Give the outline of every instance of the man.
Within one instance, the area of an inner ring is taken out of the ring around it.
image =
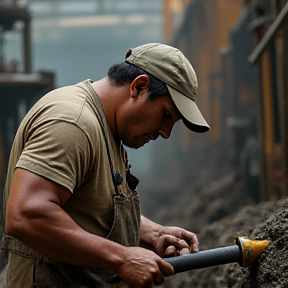
[[[109,70],[108,76],[93,83],[87,80],[72,86],[60,88],[50,92],[37,102],[22,121],[15,138],[10,158],[4,196],[5,227],[6,235],[3,241],[3,249],[10,250],[7,277],[7,288],[28,287],[107,287],[110,277],[117,273],[129,287],[152,287],[163,282],[164,278],[173,274],[173,267],[161,258],[196,252],[200,249],[196,234],[177,227],[164,227],[140,215],[138,194],[136,190],[137,180],[130,172],[126,152],[121,143],[132,148],[138,148],[159,136],[168,139],[175,122],[182,119],[188,128],[197,132],[206,132],[209,127],[196,105],[197,81],[195,73],[191,65],[180,51],[170,46],[156,43],[150,43],[127,51],[125,63],[113,65]]]

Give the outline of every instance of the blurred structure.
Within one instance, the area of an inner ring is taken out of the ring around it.
[[[288,57],[287,53],[288,49],[288,2],[283,0],[273,1],[258,1],[254,0],[249,3],[250,9],[253,9],[254,18],[250,25],[251,30],[255,38],[257,45],[247,60],[257,69],[258,84],[257,84],[259,99],[259,130],[261,169],[261,193],[262,199],[277,199],[287,197],[288,193],[287,181],[288,157],[287,151],[288,137],[287,131],[288,117],[287,111],[288,89]]]
[[[216,174],[225,167],[236,170],[246,183],[248,190],[256,202],[287,197],[287,169],[288,162],[287,147],[287,101],[288,94],[287,73],[288,61],[287,57],[288,41],[287,1],[276,1],[268,0],[264,1],[206,0],[183,1],[163,0],[165,36],[166,42],[181,49],[191,62],[195,69],[198,76],[199,87],[197,103],[211,127],[211,131],[204,135],[191,135],[187,129],[179,130],[177,136],[181,144],[181,150],[169,146],[169,153],[174,156],[174,161],[190,161],[192,167],[196,164],[198,171],[203,167],[197,167],[197,158],[202,153],[206,157],[208,166],[202,169],[214,169]],[[193,168],[189,171],[179,171],[183,174],[193,174]]]
[[[16,1],[0,0],[0,102],[1,100],[0,109],[0,186],[1,196],[4,183],[5,173],[8,161],[9,152],[17,127],[29,108],[42,94],[54,88],[54,73],[45,71],[37,72],[32,72],[30,37],[31,37],[30,26],[31,18],[27,7],[21,5]],[[6,62],[5,37],[10,33],[19,33],[20,31],[21,36],[19,45],[21,48],[22,55],[19,55],[21,59],[14,59]],[[2,210],[2,196],[0,198],[1,212]],[[2,220],[2,211],[0,217]]]

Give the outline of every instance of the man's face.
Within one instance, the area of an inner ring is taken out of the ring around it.
[[[181,119],[180,114],[170,96],[160,96],[153,100],[147,100],[149,93],[146,89],[140,93],[138,97],[131,99],[122,112],[117,125],[118,136],[123,142],[127,146],[131,148],[138,148],[149,142],[151,140],[157,139],[159,135],[165,139],[169,139],[174,123]]]

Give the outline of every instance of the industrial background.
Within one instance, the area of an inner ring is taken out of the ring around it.
[[[288,173],[288,53],[288,4],[286,0],[134,0],[78,1],[68,0],[32,1],[0,0],[0,191],[3,190],[10,149],[16,129],[28,109],[45,93],[60,86],[73,84],[88,78],[95,80],[105,76],[110,65],[124,60],[125,53],[128,48],[150,42],[161,42],[180,48],[191,62],[197,73],[199,85],[197,103],[212,130],[204,134],[189,133],[182,123],[177,124],[169,141],[160,140],[138,151],[128,149],[131,159],[132,168],[139,178],[143,213],[156,221],[171,225],[181,225],[201,235],[204,228],[248,207],[259,212],[254,218],[263,221],[274,211],[267,203],[279,203],[288,197]],[[241,287],[223,283],[219,286],[212,273],[213,280],[204,284],[193,282],[193,287]],[[1,254],[0,268],[5,269],[6,255]],[[185,287],[190,287],[191,281],[185,286],[183,278],[177,281]],[[249,228],[250,233],[259,223],[255,220],[254,227]],[[288,274],[283,283],[283,287],[288,284]],[[0,233],[4,232],[2,216]],[[165,287],[177,287],[168,282]],[[263,287],[259,284],[250,287]]]

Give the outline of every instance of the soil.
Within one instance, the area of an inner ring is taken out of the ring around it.
[[[249,268],[241,269],[235,265],[227,269],[226,270],[223,276],[229,282],[234,283],[229,287],[234,288],[235,287],[252,288],[265,288],[272,287],[283,288],[288,287],[288,251],[287,247],[288,239],[288,201],[277,203],[281,206],[279,210],[271,215],[267,220],[262,223],[255,229],[251,232],[251,238],[256,239],[268,239],[270,243],[261,256],[258,262],[254,262]]]
[[[168,278],[162,286],[166,288],[186,287],[203,288],[288,288],[288,251],[287,247],[288,239],[288,200],[263,202],[257,205],[245,206],[236,213],[228,216],[207,226],[200,231],[198,238],[202,246],[201,250],[233,245],[233,240],[235,236],[246,236],[253,240],[269,240],[270,243],[258,260],[248,267],[242,267],[237,263],[225,264],[182,273]]]

